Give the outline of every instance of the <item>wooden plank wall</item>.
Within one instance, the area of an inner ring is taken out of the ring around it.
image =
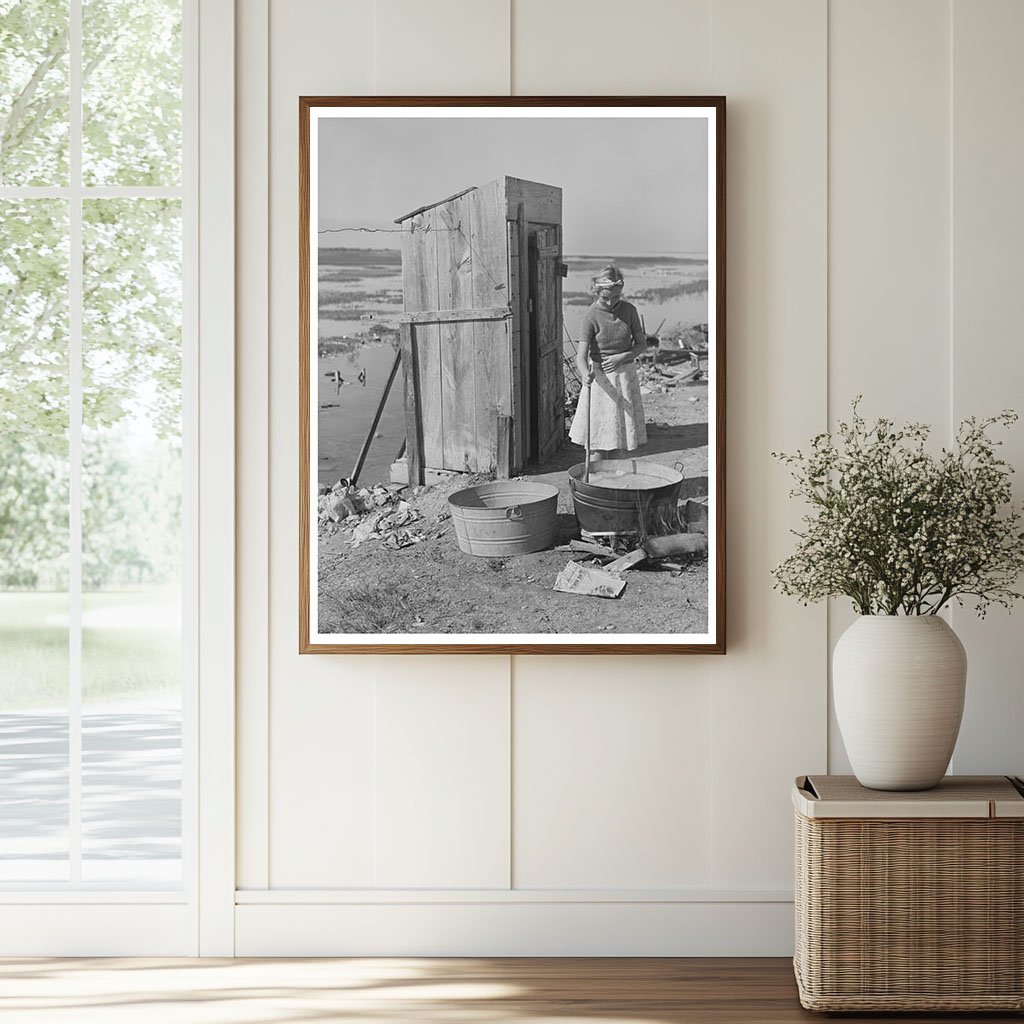
[[[424,463],[421,424],[421,413],[419,399],[420,391],[417,370],[417,355],[413,323],[403,323],[400,328],[400,340],[402,365],[407,369],[404,376],[404,400],[406,431],[406,457],[408,468],[408,481],[413,485],[423,482]]]
[[[524,203],[520,201],[513,203],[509,198],[509,208],[515,210],[519,279],[517,292],[512,297],[518,309],[520,321],[520,342],[518,350],[514,350],[514,380],[518,387],[518,392],[515,415],[518,428],[515,432],[517,439],[517,471],[525,464],[531,452],[534,427],[530,419],[529,370],[530,323],[529,300],[529,252],[528,225]]]
[[[505,180],[510,211],[518,203],[523,203],[525,219],[532,224],[560,224],[562,219],[562,191],[560,187],[506,176]]]
[[[538,287],[537,292],[537,308],[538,412],[539,456],[542,461],[552,455],[562,440],[563,429],[562,412],[564,401],[562,377],[562,347],[560,335],[560,310],[557,304],[559,289],[557,285],[558,229],[554,226],[538,227],[537,234],[538,257],[537,262]]]
[[[511,326],[508,321],[480,321],[473,324],[473,353],[476,385],[475,410],[478,470],[484,472],[501,468],[507,473],[509,469],[508,451],[500,451],[503,442],[507,446],[507,429],[499,430],[499,419],[508,420],[512,415],[511,391],[512,373],[509,337]],[[505,198],[498,182],[493,182],[468,194],[464,199],[469,208],[472,245],[471,259],[472,281],[471,307],[499,306],[509,302],[510,292],[508,272]]]
[[[550,356],[550,330],[552,319],[551,301],[553,297],[553,262],[547,252],[549,241],[549,230],[545,227],[537,227],[537,268],[536,319],[538,334],[536,341],[537,349],[538,411],[537,417],[538,447],[539,458],[543,460],[552,452],[550,415],[553,401],[553,375]]]
[[[443,462],[434,465],[453,471],[472,471],[477,469],[476,448],[476,391],[473,323],[454,321],[440,324],[441,442]],[[467,197],[463,196],[435,208],[434,213],[438,309],[466,309],[473,305],[470,208]]]
[[[440,325],[415,325],[412,334],[418,380],[421,417],[421,431],[424,465],[438,468],[443,465],[441,392]],[[408,312],[438,309],[438,285],[436,259],[435,210],[428,210],[405,222],[406,232],[402,235],[404,308]],[[407,365],[405,369],[408,388],[412,386],[408,379],[414,367]]]
[[[557,385],[555,414],[558,430],[559,444],[563,438],[566,429],[565,418],[565,381],[564,358],[563,293],[563,278],[557,266],[554,266],[554,283],[555,293],[554,310],[555,320],[553,331],[556,342]],[[563,230],[560,222],[554,230],[555,242],[557,246],[557,263],[560,264],[564,257],[563,240]]]
[[[507,241],[507,258],[510,300],[512,318],[510,322],[509,359],[511,377],[510,386],[510,402],[513,421],[512,452],[512,472],[518,472],[524,462],[523,391],[521,380],[522,350],[528,327],[528,320],[524,321],[525,304],[521,301],[522,283],[527,279],[522,272],[520,248],[521,224],[519,217],[506,221]]]
[[[560,187],[507,176],[503,179],[506,204],[506,215],[509,221],[509,252],[510,286],[513,315],[511,346],[513,364],[512,368],[513,406],[516,425],[514,432],[514,461],[518,470],[529,458],[538,426],[530,418],[529,367],[529,232],[541,226],[560,226],[562,216],[562,192]],[[559,340],[558,374],[561,381],[561,344]],[[560,305],[555,326],[561,331]],[[551,382],[542,382],[541,387],[547,389]],[[560,280],[555,291],[561,296]],[[519,278],[513,287],[513,278]],[[545,435],[542,429],[541,444]]]
[[[557,366],[545,366],[539,398],[543,427],[533,422],[529,413],[528,354],[524,347],[530,344],[528,233],[536,225],[549,224],[547,244],[557,244],[561,211],[561,189],[507,176],[407,220],[403,241],[403,273],[406,312],[480,308],[508,303],[514,312],[511,322],[455,322],[415,326],[413,333],[425,467],[459,471],[518,471],[529,457],[536,432],[543,447],[542,456],[550,454],[560,438],[547,421],[561,405],[560,310],[544,306],[541,332],[558,351]],[[554,263],[547,257],[542,272],[551,295],[560,295],[560,282],[553,281]],[[510,419],[512,452],[498,451],[508,440]]]

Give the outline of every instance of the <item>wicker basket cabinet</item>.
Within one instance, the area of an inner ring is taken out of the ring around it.
[[[948,777],[934,790],[912,793],[891,793],[864,789],[850,776],[798,777],[793,790],[796,826],[796,936],[794,966],[802,1006],[818,1011],[1024,1010],[1024,783],[1008,777]]]

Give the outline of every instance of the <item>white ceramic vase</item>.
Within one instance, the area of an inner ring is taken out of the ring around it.
[[[946,773],[955,745],[963,713],[967,662],[963,646],[946,621],[934,615],[908,616],[860,615],[839,640],[833,653],[833,692],[836,714],[854,773],[864,787],[882,790],[922,790],[936,786]]]

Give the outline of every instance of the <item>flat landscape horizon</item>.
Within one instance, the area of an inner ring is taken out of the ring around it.
[[[318,274],[318,483],[330,485],[350,475],[380,400],[397,348],[397,331],[390,319],[404,309],[400,249],[333,245],[319,247]],[[590,283],[594,273],[614,258],[627,280],[623,298],[637,306],[648,331],[669,340],[708,322],[708,254],[685,253],[637,256],[565,253],[569,273],[563,281],[563,352],[573,359],[582,318],[591,301]],[[360,480],[368,483],[385,481],[406,436],[400,387],[393,387],[384,409]]]

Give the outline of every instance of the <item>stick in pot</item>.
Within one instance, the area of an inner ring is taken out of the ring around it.
[[[590,474],[591,442],[591,431],[592,409],[591,399],[592,393],[592,382],[587,381],[586,385],[587,391],[586,395],[588,408],[587,413],[585,456],[585,463],[584,482],[589,482]]]

